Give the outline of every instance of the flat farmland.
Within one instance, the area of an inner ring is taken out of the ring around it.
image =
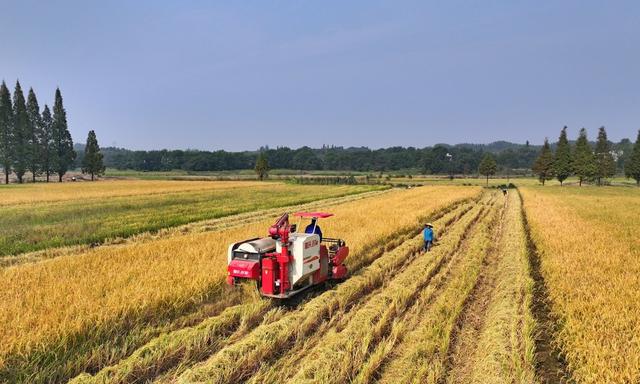
[[[8,326],[2,330],[2,363],[7,377],[15,378],[30,372],[29,380],[41,381],[48,377],[62,378],[86,369],[94,370],[130,353],[132,348],[153,336],[199,319],[202,314],[241,302],[246,297],[236,292],[229,293],[224,285],[227,245],[233,241],[262,234],[274,220],[270,217],[250,224],[217,231],[172,236],[155,241],[133,242],[118,246],[105,246],[44,261],[5,268],[0,283],[3,297],[1,315]],[[398,231],[418,231],[421,220],[447,205],[479,195],[479,188],[434,187],[395,191],[365,199],[326,207],[342,219],[326,222],[325,231],[340,233],[353,244],[349,267],[357,269],[370,263],[376,255],[375,248],[385,249]]]
[[[351,195],[384,188],[368,186],[303,186],[280,183],[122,180],[91,183],[38,184],[0,187],[0,255],[12,255],[68,245],[95,243],[101,243],[109,239],[129,237],[136,234],[182,225],[188,223],[270,208],[306,203],[317,200]]]
[[[424,186],[408,189],[385,189],[357,186],[296,186],[276,183],[198,182],[189,190],[189,182],[169,182],[169,192],[163,194],[162,181],[148,181],[148,189],[113,188],[111,199],[153,200],[168,194],[216,197],[219,207],[185,203],[195,210],[224,212],[216,216],[192,216],[188,222],[137,232],[121,242],[105,241],[96,247],[43,247],[47,257],[5,256],[26,261],[0,267],[0,382],[143,383],[268,383],[280,381],[296,383],[632,383],[638,380],[638,253],[639,201],[636,189],[625,187],[536,187],[531,183],[504,194],[493,188],[451,185]],[[284,303],[258,296],[254,283],[231,288],[225,284],[228,244],[264,234],[282,211],[325,210],[336,214],[321,224],[325,236],[345,238],[351,250],[346,262],[351,275],[344,281],[309,290],[293,302]],[[422,252],[422,225],[429,221],[435,225],[437,241],[430,253]],[[47,197],[41,202],[25,198],[10,208],[73,202],[72,193],[61,193],[56,200]],[[84,192],[99,200],[99,189]],[[181,215],[168,204],[167,214]]]
[[[640,381],[640,193],[636,187],[604,188],[591,187],[575,188],[551,188],[529,187],[522,190],[533,242],[538,254],[541,277],[544,281],[550,305],[546,327],[555,336],[552,345],[564,360],[555,366],[563,369],[565,375],[580,383],[636,383]]]

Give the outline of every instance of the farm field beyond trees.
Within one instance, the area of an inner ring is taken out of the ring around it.
[[[0,203],[3,213],[0,217],[0,255],[9,255],[67,245],[92,243],[120,237],[128,237],[138,233],[176,226],[192,222],[282,206],[300,204],[321,199],[343,196],[386,188],[382,186],[302,186],[277,183],[229,182],[124,180],[93,183],[34,184],[0,187]]]
[[[640,196],[637,188],[550,188],[528,187],[523,189],[524,204],[534,240],[540,259],[541,269],[551,300],[551,310],[557,324],[557,338],[574,380],[580,383],[636,383],[640,381]]]

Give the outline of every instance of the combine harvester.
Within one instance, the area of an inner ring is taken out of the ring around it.
[[[289,223],[289,214],[285,213],[269,229],[269,237],[248,239],[230,245],[228,253],[228,284],[235,285],[243,279],[255,280],[260,294],[264,296],[281,299],[289,298],[310,287],[323,283],[328,280],[344,280],[347,275],[347,268],[343,263],[350,251],[342,239],[324,238],[316,231],[318,219],[334,216],[330,213],[318,212],[297,212],[293,216],[312,219],[312,233],[302,233],[296,232],[297,225]]]

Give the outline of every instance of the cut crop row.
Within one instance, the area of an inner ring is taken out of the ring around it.
[[[128,358],[111,367],[104,369],[92,379],[86,375],[79,378],[79,382],[109,382],[113,383],[130,382],[149,378],[148,373],[154,369],[153,376],[170,366],[192,364],[199,360],[195,357],[205,353],[213,354],[220,347],[218,342],[210,345],[209,341],[221,337],[219,329],[230,330],[238,323],[233,320],[237,314],[252,311],[258,316],[271,307],[271,301],[265,300],[256,302],[243,304],[228,308],[222,315],[206,319],[199,325],[160,336],[139,349]],[[413,237],[416,229],[412,228],[405,233],[395,235],[399,241],[389,242],[375,242],[367,252],[367,257],[360,258],[358,264],[362,264],[365,259],[374,259],[403,243],[405,239]],[[445,226],[471,208],[471,203],[460,202],[433,213],[432,220],[440,222]],[[174,363],[165,357],[181,355],[180,361]],[[249,316],[242,317],[243,322],[256,320]],[[238,337],[238,333],[234,333],[233,337]]]
[[[204,303],[214,304],[225,297],[226,248],[229,243],[265,232],[272,220],[264,221],[222,231],[191,234],[118,247],[100,247],[80,255],[64,256],[42,262],[7,268],[0,271],[0,319],[5,326],[0,329],[0,380],[33,382],[60,381],[83,372],[94,372],[127,356],[148,341],[181,325],[180,319],[198,312]],[[395,191],[365,200],[340,204],[330,208],[337,216],[323,224],[324,232],[337,234],[347,239],[352,247],[352,256],[347,260],[351,269],[368,264],[367,248],[396,233],[416,231],[422,221],[445,206],[478,195],[479,189],[448,187],[425,187],[406,191]]]
[[[223,349],[201,364],[197,365],[180,376],[179,380],[184,382],[203,381],[221,383],[242,381],[247,379],[264,363],[271,361],[279,353],[284,353],[299,343],[304,343],[308,336],[314,333],[317,327],[337,314],[346,312],[367,294],[386,283],[389,276],[393,276],[420,247],[420,240],[418,236],[412,240],[405,242],[397,248],[374,261],[371,265],[336,288],[317,297],[308,302],[298,311],[291,313],[274,323],[259,327],[239,342]],[[457,222],[452,225],[451,232],[463,230],[472,224],[480,209],[474,208]],[[438,225],[442,225],[449,218],[443,217]],[[440,252],[447,253],[444,244]],[[451,244],[451,251],[455,250],[455,244]],[[459,237],[454,234],[451,238]]]

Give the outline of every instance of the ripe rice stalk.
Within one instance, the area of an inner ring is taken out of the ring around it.
[[[84,200],[73,199],[51,202],[36,202],[2,207],[4,215],[0,216],[0,255],[14,255],[26,252],[67,245],[90,244],[101,244],[109,239],[126,238],[144,232],[155,232],[164,228],[180,226],[191,222],[222,217],[247,212],[310,202],[315,200],[381,189],[381,186],[307,186],[273,183],[243,187],[241,183],[232,187],[188,190],[183,192],[155,193],[152,189],[149,193],[124,196],[108,196],[110,183],[102,183],[107,197]],[[78,193],[82,194],[82,186],[78,186]],[[216,186],[215,181],[209,185]]]
[[[143,346],[126,359],[122,360],[118,364],[104,369],[97,374],[93,380],[89,375],[82,375],[82,382],[130,382],[134,375],[135,371],[149,370],[153,369],[157,371],[161,368],[179,364],[183,365],[196,362],[196,357],[205,353],[214,353],[217,346],[209,346],[207,342],[210,338],[211,324],[218,327],[224,326],[229,328],[233,327],[233,323],[219,319],[210,319],[187,330],[181,329],[174,332],[162,335]],[[444,218],[443,228],[445,228],[458,217],[470,209],[471,204],[467,203],[458,206],[450,212],[436,213]],[[229,308],[230,313],[239,313],[244,311],[244,304],[236,307]],[[182,343],[192,346],[190,354],[183,354]],[[375,246],[370,250],[373,254],[383,253],[386,245],[380,244],[380,251],[375,250]],[[169,360],[164,357],[178,355],[182,356],[179,362]],[[334,312],[330,320],[335,322],[338,318]],[[248,321],[245,316],[242,321]],[[172,340],[179,340],[179,342],[172,342]],[[410,234],[408,238],[414,237]]]
[[[533,241],[540,259],[540,269],[547,292],[552,314],[557,323],[552,335],[560,348],[572,380],[578,383],[640,383],[640,258],[640,196],[636,189],[587,187],[579,188],[542,188],[528,187],[522,189],[525,210]]]
[[[446,359],[451,338],[451,332],[463,308],[466,299],[476,283],[484,258],[489,250],[492,237],[495,233],[494,228],[500,210],[497,203],[477,226],[478,231],[470,237],[460,258],[450,273],[436,293],[431,293],[434,299],[425,312],[420,315],[420,320],[415,329],[406,334],[403,339],[403,343],[396,348],[396,353],[389,359],[389,363],[382,369],[380,382],[385,383],[436,383],[444,378]]]
[[[217,232],[191,234],[113,248],[98,248],[79,255],[63,256],[37,263],[6,268],[0,271],[0,318],[5,326],[0,331],[0,377],[8,381],[27,380],[38,382],[68,378],[87,370],[92,371],[113,363],[166,330],[172,321],[196,310],[204,302],[214,302],[225,295],[226,248],[229,243],[265,232],[272,221],[264,221]],[[396,191],[366,200],[342,204],[330,208],[338,216],[322,226],[326,234],[337,234],[347,239],[352,247],[352,257],[347,261],[350,267],[368,262],[367,247],[397,230],[411,230],[425,217],[442,207],[477,195],[480,189],[451,187],[426,187],[405,191]]]
[[[334,290],[326,292],[305,304],[301,310],[297,311],[275,323],[257,329],[241,341],[220,351],[205,362],[196,366],[179,377],[179,382],[207,381],[214,382],[235,382],[244,380],[251,376],[261,362],[265,361],[273,351],[288,350],[290,345],[302,340],[336,311],[343,310],[369,292],[385,282],[388,275],[392,273],[404,263],[408,256],[416,252],[421,242],[419,236],[411,241],[406,242],[374,262],[361,273],[352,277]],[[452,225],[452,231],[470,224],[479,213],[479,208],[474,208],[457,223]]]
[[[107,246],[116,247],[128,244],[149,241],[154,241],[164,238],[192,233],[196,233],[216,231],[242,226],[250,223],[262,221],[279,215],[284,211],[294,212],[307,210],[312,211],[335,205],[373,197],[391,191],[390,189],[358,193],[337,197],[324,198],[307,203],[243,213],[212,219],[198,221],[178,226],[161,229],[157,231],[149,231],[133,235],[126,238],[118,237],[105,239],[99,246],[103,247]],[[4,267],[36,262],[60,256],[66,256],[85,253],[90,249],[94,248],[95,244],[84,244],[82,245],[48,248],[44,250],[24,253],[18,255],[0,256],[0,268]]]
[[[302,369],[292,378],[293,382],[314,382],[337,383],[354,380],[369,358],[384,335],[390,332],[390,327],[394,320],[403,317],[425,290],[435,287],[434,278],[447,275],[448,268],[453,264],[449,261],[460,256],[460,248],[465,238],[464,234],[470,232],[471,239],[475,239],[476,227],[471,227],[483,213],[482,208],[476,208],[476,214],[467,226],[459,227],[459,232],[453,232],[441,241],[441,248],[436,248],[427,256],[419,258],[405,271],[392,277],[383,291],[377,296],[373,297],[344,330],[328,334],[316,351],[308,356],[306,362],[301,362]],[[488,214],[480,222],[479,227],[487,220]],[[335,366],[335,360],[341,361],[340,367]]]
[[[91,183],[52,183],[48,184],[36,183],[6,186],[0,189],[0,205],[13,206],[21,204],[40,204],[44,202],[85,201],[92,199],[103,199],[117,197],[148,195],[159,195],[183,192],[206,191],[235,188],[248,188],[264,186],[264,183],[253,181],[227,181],[221,182],[197,181],[147,180],[111,180]]]
[[[468,361],[468,366],[459,371],[453,370],[446,379],[449,383],[532,383],[537,382],[535,375],[534,347],[535,323],[532,314],[533,281],[531,277],[520,194],[514,193],[508,195],[508,205],[503,218],[504,226],[496,251],[498,255],[494,271],[496,284],[488,303],[485,315],[480,329],[477,334],[471,334],[467,344],[475,347],[472,351],[468,350],[461,352],[468,355],[463,357]]]

